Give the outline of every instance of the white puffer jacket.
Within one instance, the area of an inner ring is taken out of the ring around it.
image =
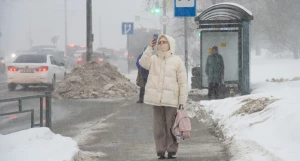
[[[160,55],[152,55],[153,51],[152,47],[148,47],[144,52],[143,55],[139,61],[140,65],[145,69],[149,70],[149,74],[146,86],[146,89],[144,99],[144,103],[151,105],[158,106],[165,106],[178,108],[180,104],[185,105],[187,101],[188,93],[188,87],[186,69],[183,61],[178,56],[174,55],[175,49],[175,39],[167,35],[160,35],[158,40],[163,36],[167,38],[170,45],[170,50],[168,54]]]

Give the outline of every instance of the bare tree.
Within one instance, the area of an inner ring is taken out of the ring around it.
[[[155,7],[155,3],[157,2],[161,4],[159,5],[162,6],[162,0],[143,0],[143,7],[145,11],[150,11],[151,9]],[[166,2],[167,6],[167,11],[172,11],[174,2],[174,0],[166,0],[167,4]]]

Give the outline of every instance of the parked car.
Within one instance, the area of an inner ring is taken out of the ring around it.
[[[103,54],[95,52],[93,52],[93,54],[91,56],[91,60],[92,60],[96,61],[101,62],[105,60],[106,60],[106,56]],[[86,62],[86,52],[83,52],[80,57],[77,57],[77,64],[85,64]]]
[[[17,85],[21,85],[25,88],[29,86],[47,86],[49,89],[54,90],[57,82],[61,81],[65,78],[66,74],[66,70],[62,61],[56,58],[51,55],[20,55],[15,61],[7,66],[7,73],[8,89],[11,91],[15,90]]]

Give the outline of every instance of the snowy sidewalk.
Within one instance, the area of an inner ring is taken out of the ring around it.
[[[88,128],[84,131],[91,131],[91,132],[84,142],[79,143],[80,149],[87,151],[100,151],[108,155],[100,161],[117,161],[121,160],[128,161],[156,161],[156,155],[152,127],[152,107],[144,104],[136,104],[134,100],[124,102],[124,104],[119,110],[109,115],[102,121],[98,123],[99,125]],[[228,156],[225,147],[220,140],[210,134],[205,124],[201,123],[195,118],[192,121],[193,130],[191,139],[185,141],[181,141],[180,144],[177,156],[177,161],[199,161],[203,160],[212,161],[228,161]]]

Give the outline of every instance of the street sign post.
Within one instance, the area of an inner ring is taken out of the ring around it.
[[[133,34],[134,30],[134,23],[132,22],[123,22],[122,25],[122,34],[124,35],[128,35]]]
[[[187,30],[188,20],[187,22],[187,17],[195,17],[196,15],[196,0],[175,0],[174,7],[174,16],[178,18],[184,18],[184,24],[185,42],[185,64],[187,73],[188,75],[188,45]]]
[[[129,49],[129,36],[127,35],[132,35],[134,32],[134,23],[132,22],[123,22],[122,25],[122,34],[127,36],[127,53]],[[128,74],[130,74],[130,70],[129,57],[129,53],[127,56],[128,70]]]
[[[195,17],[196,15],[196,0],[175,0],[174,7],[174,16],[177,17]]]

